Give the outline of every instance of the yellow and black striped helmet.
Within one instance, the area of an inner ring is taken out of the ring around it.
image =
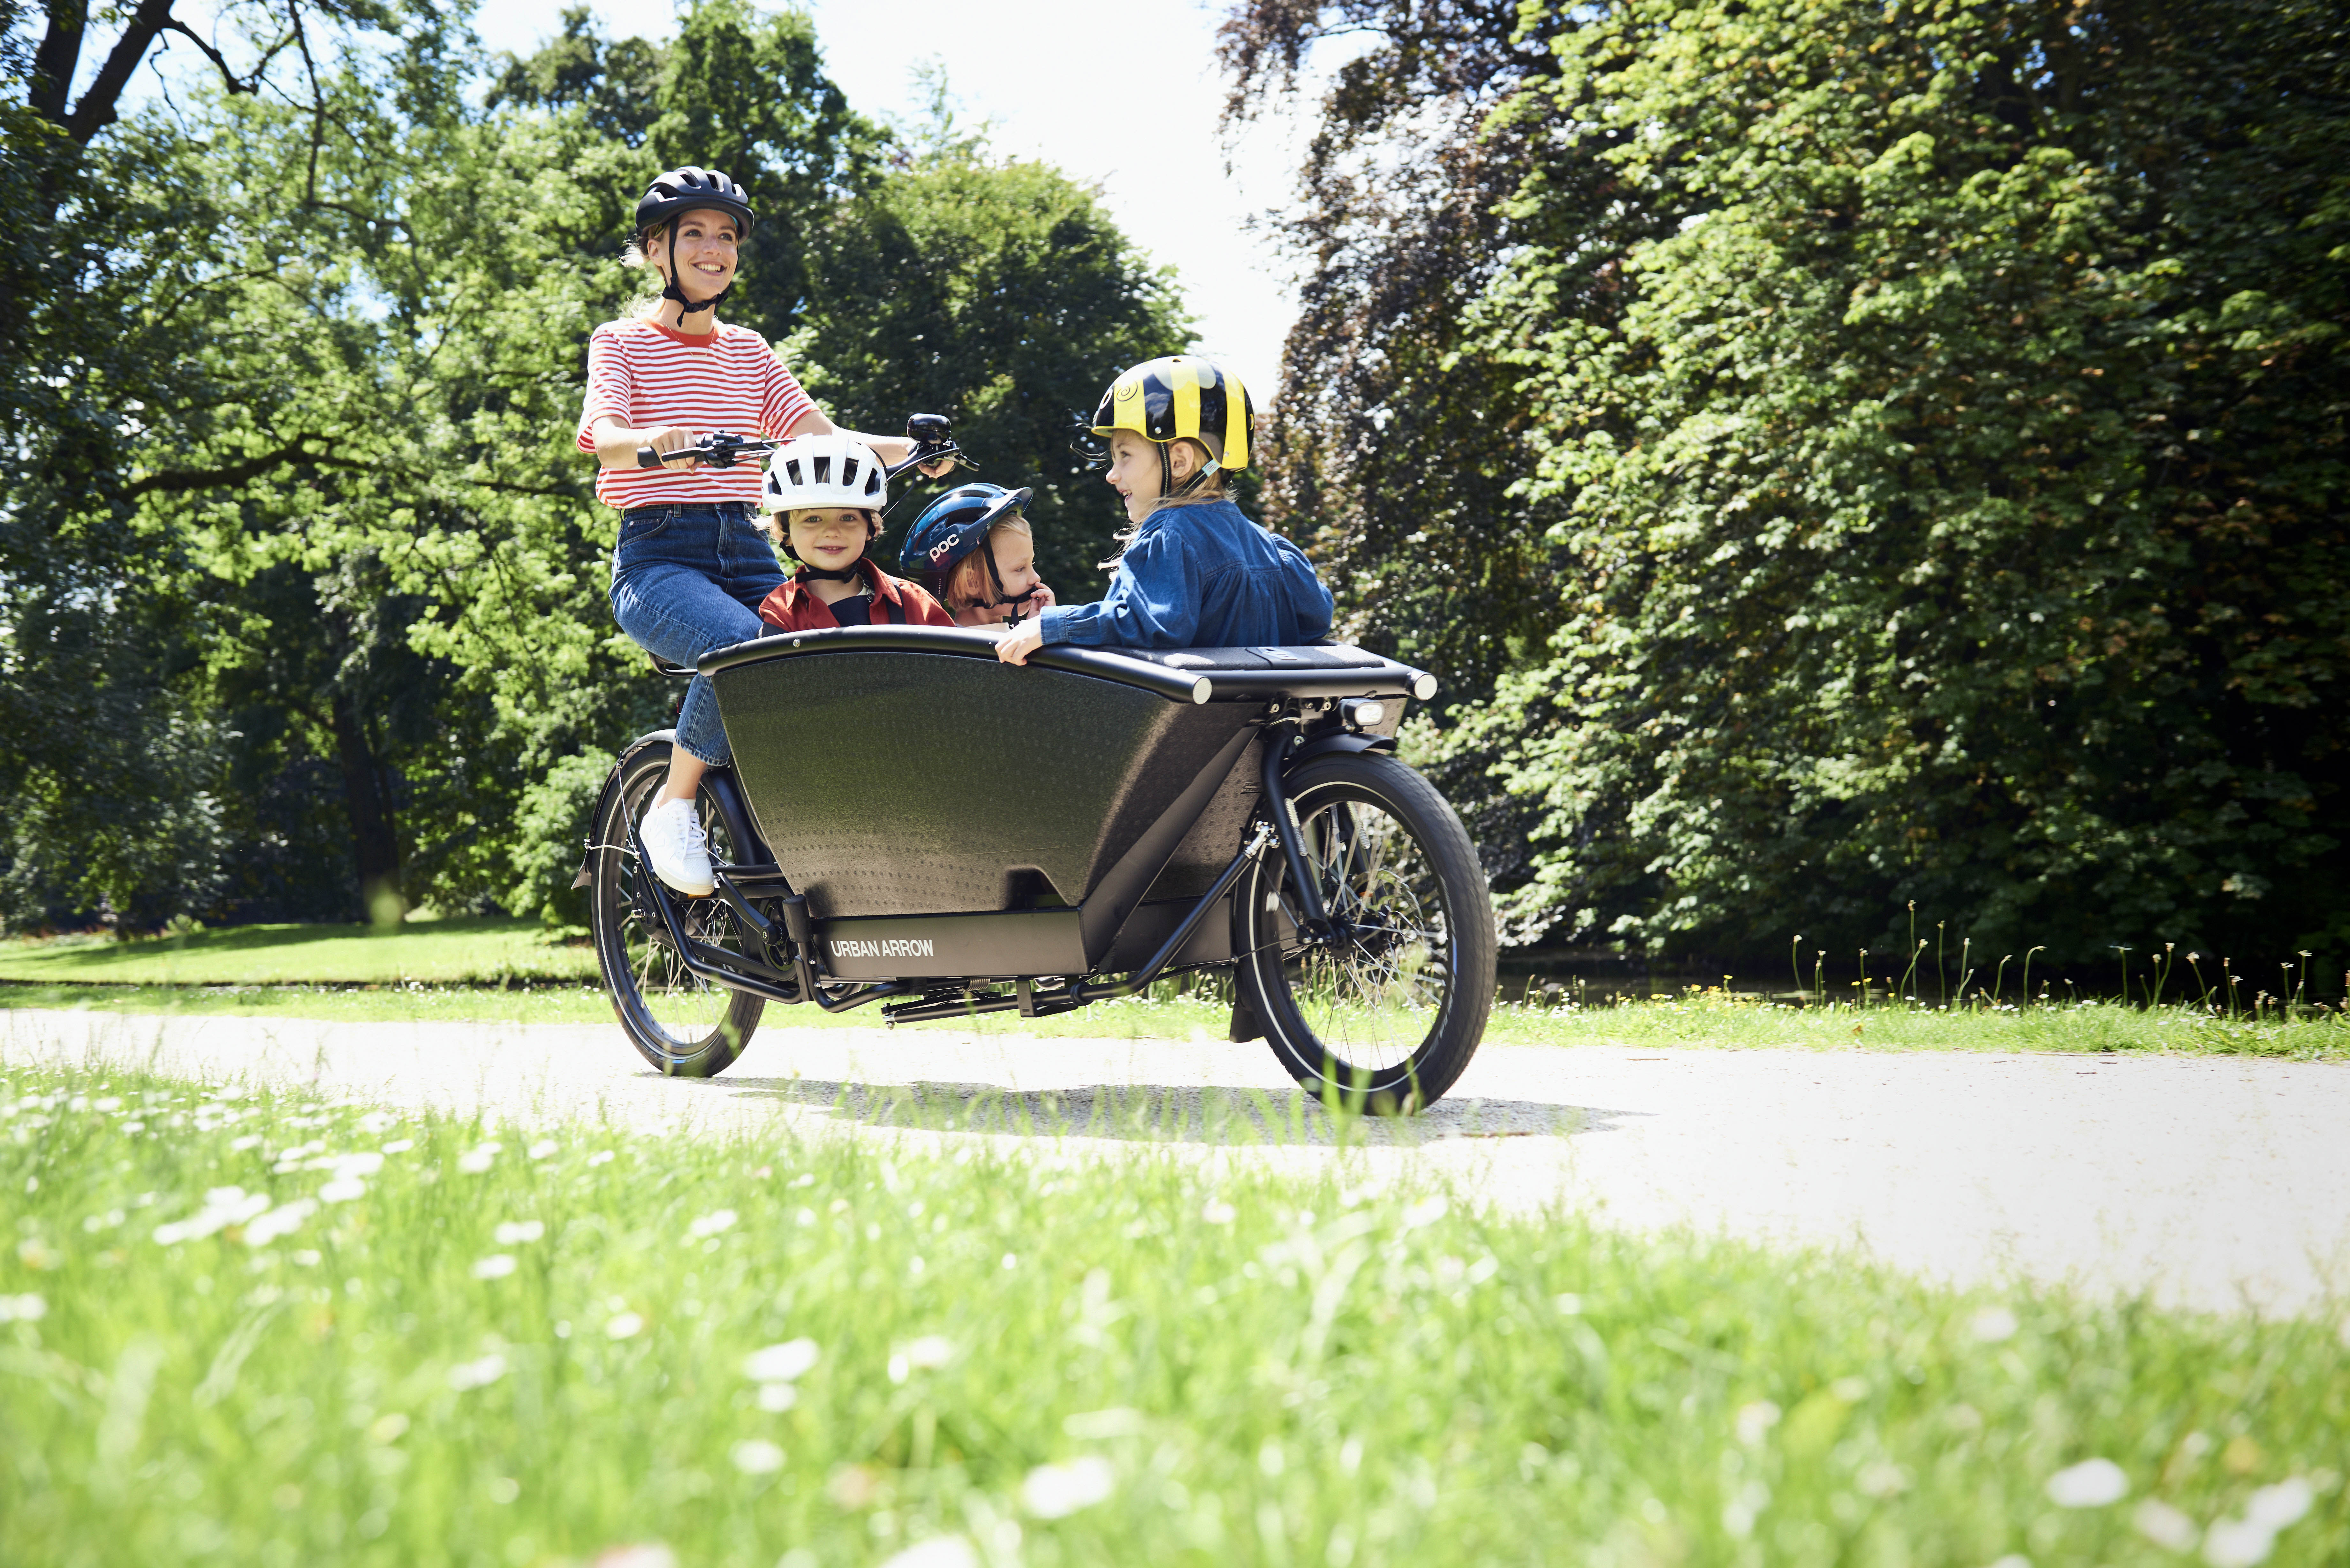
[[[1180,355],[1153,359],[1122,372],[1103,396],[1094,416],[1091,433],[1106,441],[1116,430],[1129,430],[1158,444],[1213,435],[1222,445],[1216,462],[1223,470],[1236,472],[1248,466],[1253,432],[1253,408],[1246,389],[1236,377],[1206,358]]]

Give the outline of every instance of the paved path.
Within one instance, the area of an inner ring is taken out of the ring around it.
[[[1067,1149],[1164,1144],[1305,1168],[1355,1161],[1369,1179],[1443,1182],[1514,1208],[1563,1206],[1636,1228],[1686,1223],[1746,1237],[1853,1243],[1923,1273],[1972,1282],[2022,1274],[2217,1310],[2350,1313],[2350,1065],[2238,1059],[1488,1046],[1446,1100],[1414,1122],[1371,1126],[1363,1148],[1331,1148],[1328,1119],[1296,1095],[1263,1048],[1204,1042],[1066,1040],[856,1029],[763,1028],[733,1071],[705,1083],[650,1075],[614,1027],[312,1023],[268,1019],[152,1019],[16,1010],[0,1026],[0,1060],[16,1063],[101,1060],[182,1075],[316,1084],[392,1105],[487,1112],[537,1122],[598,1116],[629,1127],[928,1128],[883,1136],[1050,1137]]]

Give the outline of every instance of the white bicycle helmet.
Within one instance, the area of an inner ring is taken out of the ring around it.
[[[769,458],[762,487],[761,508],[771,513],[842,507],[879,511],[887,505],[887,470],[871,448],[846,434],[795,437],[776,447]]]

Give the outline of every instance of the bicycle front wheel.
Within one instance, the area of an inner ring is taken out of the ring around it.
[[[1496,935],[1490,898],[1473,846],[1455,813],[1426,780],[1392,756],[1354,753],[1317,759],[1289,779],[1289,791],[1303,834],[1305,865],[1332,923],[1327,937],[1313,938],[1284,856],[1269,850],[1243,872],[1232,902],[1237,977],[1284,1068],[1318,1097],[1376,1114],[1409,1114],[1432,1104],[1456,1082],[1481,1041],[1494,994]]]
[[[712,1076],[735,1061],[764,1012],[764,999],[720,987],[687,969],[652,898],[651,872],[632,851],[629,825],[640,817],[667,776],[671,746],[647,742],[624,757],[617,787],[606,791],[594,827],[591,880],[591,928],[601,975],[621,1026],[641,1055],[665,1075],[693,1077]],[[743,940],[731,909],[717,899],[670,893],[690,938],[710,945],[741,950]],[[696,801],[714,863],[731,863],[736,854],[735,833],[715,794],[714,772],[707,776]]]

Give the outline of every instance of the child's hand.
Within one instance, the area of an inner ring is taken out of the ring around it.
[[[1031,589],[1017,597],[1003,601],[992,609],[979,612],[987,622],[1003,624],[1002,611],[1014,611],[1019,620],[1031,619],[1056,603],[1051,590],[1040,581]]]
[[[1000,660],[1013,665],[1024,665],[1029,656],[1043,648],[1044,639],[1041,625],[1033,619],[1022,623],[1007,631],[998,641],[997,653]]]
[[[942,477],[953,471],[957,461],[952,457],[945,457],[918,465],[917,472],[926,477],[934,479]]]

